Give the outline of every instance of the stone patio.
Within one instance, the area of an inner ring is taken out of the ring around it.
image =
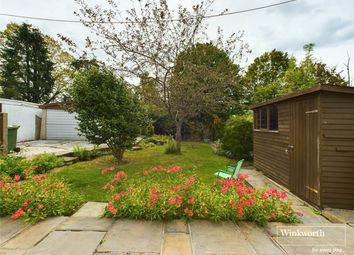
[[[29,158],[33,157],[33,156],[45,153],[53,153],[58,156],[66,155],[73,152],[75,146],[80,146],[89,149],[91,149],[95,146],[86,141],[77,141],[55,140],[36,140],[34,141],[29,141],[17,143],[17,147],[21,149],[17,155]],[[100,145],[100,148],[106,148],[106,145]]]

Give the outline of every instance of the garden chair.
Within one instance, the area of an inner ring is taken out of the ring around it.
[[[232,179],[233,178],[237,178],[237,174],[240,172],[242,164],[243,164],[244,160],[245,159],[241,159],[241,160],[237,162],[235,166],[228,166],[227,165],[226,170],[219,169],[214,175],[217,177],[220,177],[225,179],[228,178]]]

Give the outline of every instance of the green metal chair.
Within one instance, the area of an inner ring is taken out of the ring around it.
[[[225,179],[228,178],[237,178],[237,174],[240,172],[242,165],[244,161],[244,159],[241,159],[241,160],[237,162],[235,166],[227,166],[226,169],[228,170],[219,169],[214,175],[219,178],[220,177]]]

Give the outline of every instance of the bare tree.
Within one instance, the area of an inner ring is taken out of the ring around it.
[[[198,42],[204,42],[208,41],[206,33],[207,26],[204,22],[207,14],[210,10],[213,0],[207,0],[194,5],[190,9],[180,6],[176,10],[172,10],[168,5],[166,0],[138,0],[133,7],[122,14],[116,1],[112,0],[107,0],[108,8],[104,9],[99,6],[90,6],[83,0],[74,0],[79,4],[80,8],[77,15],[85,26],[91,29],[93,36],[86,39],[88,49],[93,53],[98,50],[105,53],[107,59],[106,64],[125,77],[139,77],[147,73],[156,83],[165,108],[175,118],[177,123],[180,115],[172,112],[171,102],[170,83],[176,59],[179,54]],[[243,32],[233,33],[228,39],[223,38],[221,29],[218,29],[218,38],[214,39],[214,44],[225,51],[233,60],[240,59],[247,46],[242,40]],[[62,38],[70,43],[69,38]]]
[[[350,63],[351,59],[349,54],[347,51],[347,63],[344,64],[346,68],[347,72],[347,79],[348,83],[347,81],[348,86],[351,86],[352,84],[352,82],[350,74]]]

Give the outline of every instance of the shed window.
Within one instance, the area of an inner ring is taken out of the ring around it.
[[[260,129],[260,113],[259,109],[255,109],[257,110],[254,110],[254,129]]]
[[[260,128],[263,129],[267,129],[268,119],[267,109],[268,108],[264,107],[260,109]]]
[[[254,110],[254,129],[270,130],[273,131],[278,130],[278,109],[276,105],[271,105],[273,106],[268,106],[257,109]]]
[[[278,130],[278,109],[276,105],[274,105],[269,107],[269,130]]]

